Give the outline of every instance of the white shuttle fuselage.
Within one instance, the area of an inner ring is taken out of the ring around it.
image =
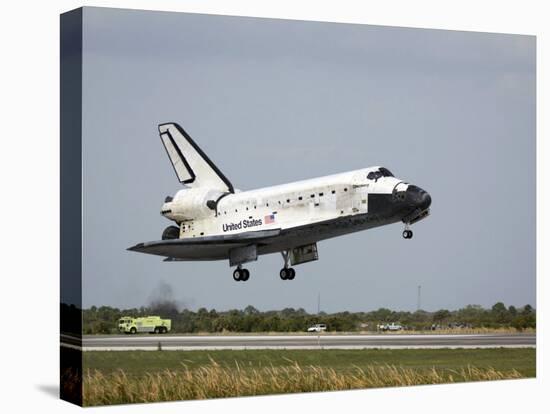
[[[175,123],[159,125],[161,138],[176,173],[184,187],[172,197],[167,197],[160,213],[177,224],[165,230],[161,241],[143,243],[133,246],[130,250],[166,256],[166,260],[212,260],[229,259],[230,265],[238,266],[233,275],[236,280],[248,280],[249,272],[241,266],[263,254],[282,252],[284,265],[280,273],[281,279],[294,279],[295,271],[290,266],[318,259],[317,242],[326,239],[387,224],[401,222],[405,223],[404,238],[412,238],[410,225],[428,216],[431,198],[427,192],[396,177],[385,167],[373,167],[249,191],[235,190],[229,181],[206,156],[183,129]]]
[[[172,201],[166,202],[162,208],[165,217],[180,224],[180,238],[230,234],[235,234],[252,230],[285,229],[317,223],[342,217],[368,213],[369,195],[382,194],[391,194],[394,188],[404,192],[409,185],[398,179],[390,176],[380,178],[376,181],[367,179],[368,174],[373,171],[378,171],[380,167],[369,168],[253,190],[237,192],[224,197],[217,203],[217,211],[213,213],[206,207],[201,215],[195,210],[189,208],[188,200],[195,198],[195,205],[206,206],[209,193],[201,190],[185,189],[178,191]]]

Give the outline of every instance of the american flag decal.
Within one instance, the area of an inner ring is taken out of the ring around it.
[[[271,224],[275,222],[275,216],[276,215],[272,214],[264,217],[264,223],[267,224]]]

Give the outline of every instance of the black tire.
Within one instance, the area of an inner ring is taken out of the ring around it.
[[[289,275],[288,270],[286,268],[282,268],[280,271],[280,278],[283,280],[287,280]]]
[[[174,226],[169,226],[163,231],[162,236],[162,240],[167,240],[178,239],[180,231],[178,227]]]
[[[408,233],[409,233],[408,235],[408,239],[411,239],[413,237],[413,233],[412,230],[409,230]]]
[[[242,279],[242,274],[241,270],[237,268],[233,273],[233,279],[236,281],[241,281]]]
[[[161,331],[162,334],[166,334],[168,330],[167,329],[166,327],[163,327]]]
[[[155,334],[159,334],[161,332],[160,329],[162,328],[156,327],[155,326],[154,332]]]
[[[247,281],[249,279],[250,275],[250,273],[248,269],[242,269],[242,275],[241,280],[243,281]]]
[[[288,271],[289,275],[288,273],[288,280],[293,280],[295,277],[296,273],[294,269],[293,268],[289,268]]]
[[[408,235],[408,230],[404,230],[402,234],[402,236],[404,239],[408,239],[409,238]]]
[[[136,328],[134,327],[133,326],[130,330],[130,334],[136,334],[137,332]]]

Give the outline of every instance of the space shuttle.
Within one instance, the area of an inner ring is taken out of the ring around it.
[[[228,260],[231,267],[235,267],[232,277],[236,281],[248,281],[251,272],[242,265],[256,260],[261,255],[277,253],[282,254],[283,266],[279,273],[281,280],[293,280],[296,274],[294,266],[319,259],[317,243],[338,236],[400,222],[404,225],[402,235],[406,240],[414,237],[410,226],[430,215],[431,195],[421,188],[397,178],[385,167],[377,166],[285,184],[246,191],[237,191],[228,179],[200,148],[181,126],[175,123],[165,123],[158,126],[161,140],[178,179],[183,186],[175,195],[166,197],[161,208],[161,215],[175,223],[165,229],[160,240],[138,243],[127,250],[161,256],[167,261],[195,261]]]

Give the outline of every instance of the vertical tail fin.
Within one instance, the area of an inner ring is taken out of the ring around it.
[[[191,187],[207,187],[225,192],[233,193],[234,189],[231,183],[183,129],[177,123],[167,123],[159,125],[160,137],[177,176],[180,182]]]

